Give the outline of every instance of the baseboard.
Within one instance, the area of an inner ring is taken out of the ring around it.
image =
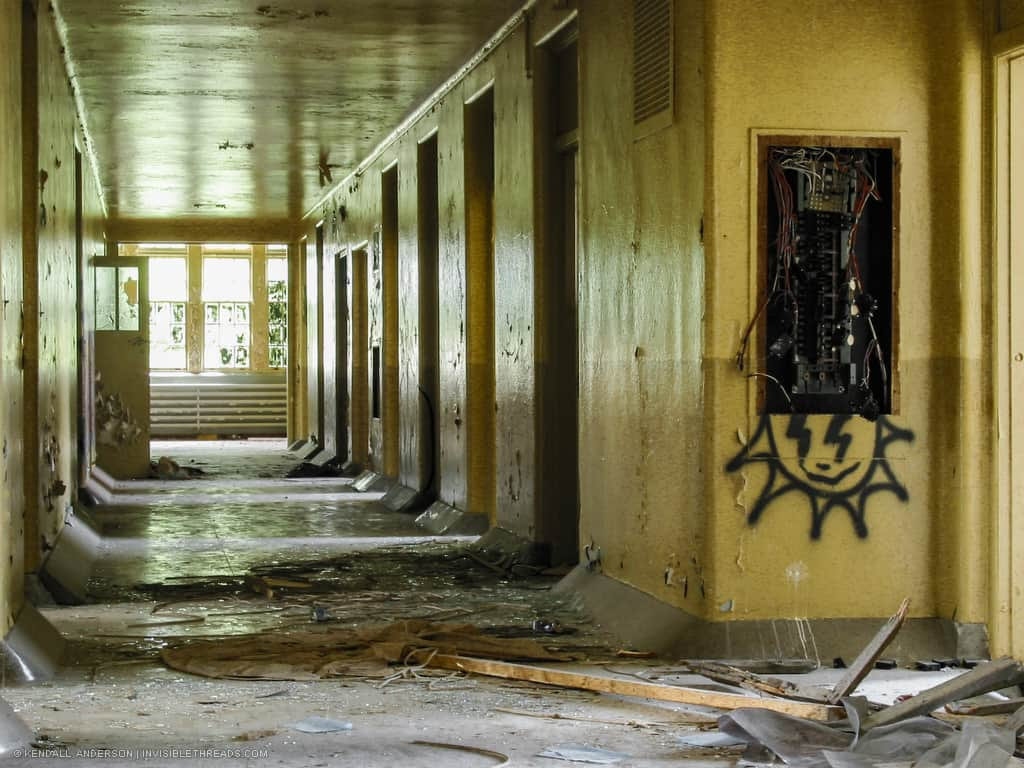
[[[5,700],[0,699],[0,757],[8,756],[10,753],[29,748],[35,738],[32,731]]]
[[[4,671],[7,679],[22,682],[36,682],[52,678],[59,668],[64,654],[65,642],[59,631],[30,603],[26,603],[22,608],[13,626],[7,635],[0,643],[3,653]]]
[[[419,494],[413,489],[400,483],[395,483],[385,494],[380,503],[391,511],[396,512],[410,512],[415,508],[419,499]]]
[[[352,481],[352,488],[359,492],[378,492],[386,494],[396,485],[396,481],[371,470],[365,470]]]
[[[99,531],[90,526],[90,518],[75,514],[68,519],[55,544],[39,571],[40,581],[59,603],[73,605],[86,603],[88,585],[95,561],[99,554],[102,544],[102,538]]]
[[[489,528],[489,521],[486,515],[466,513],[440,501],[435,501],[428,509],[416,518],[416,524],[434,535],[471,536],[484,534]]]
[[[615,579],[579,565],[554,588],[554,592],[577,595],[590,619],[616,636],[627,649],[651,651],[666,659],[752,659],[756,660],[805,659],[830,666],[837,656],[850,663],[889,617],[866,618],[742,620],[709,622]],[[990,651],[984,625],[964,624],[937,618],[909,619],[884,655],[903,663],[936,658],[987,658]]]

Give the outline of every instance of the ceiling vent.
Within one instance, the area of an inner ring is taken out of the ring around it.
[[[633,113],[636,139],[671,125],[673,120],[674,66],[673,0],[633,0]]]

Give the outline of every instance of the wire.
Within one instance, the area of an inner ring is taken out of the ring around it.
[[[794,404],[789,394],[783,384],[773,375],[763,372],[752,372],[746,375],[748,379],[757,377],[769,380],[775,383],[786,399],[791,411],[794,411]]]

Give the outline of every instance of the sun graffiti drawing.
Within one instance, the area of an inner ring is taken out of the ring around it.
[[[835,415],[826,420],[811,422],[806,414],[790,416],[784,434],[777,436],[768,416],[762,418],[752,439],[726,466],[727,471],[736,472],[750,465],[767,468],[767,477],[757,499],[748,515],[748,525],[756,525],[769,505],[787,496],[804,496],[810,505],[811,517],[810,537],[815,540],[821,537],[823,523],[833,510],[846,510],[858,537],[867,538],[866,510],[869,499],[881,493],[891,493],[902,503],[910,498],[905,487],[896,477],[887,452],[894,443],[914,441],[913,433],[897,426],[884,417],[875,422],[873,431],[851,430],[852,415]]]

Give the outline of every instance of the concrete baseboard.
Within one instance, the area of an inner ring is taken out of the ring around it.
[[[386,494],[397,484],[394,480],[371,470],[365,470],[358,475],[352,483],[352,488],[359,492],[380,492]]]
[[[94,564],[102,545],[102,538],[99,532],[90,525],[91,517],[73,514],[67,521],[54,547],[40,569],[39,576],[42,583],[59,603],[74,605],[86,603],[88,583],[91,577]]]
[[[322,449],[320,445],[314,442],[310,441],[297,454],[302,461],[310,461],[316,455],[321,452]]]
[[[336,460],[336,456],[331,452],[325,450],[316,453],[308,462],[318,467],[322,467]]]
[[[840,619],[788,619],[709,622],[663,602],[622,582],[579,566],[554,587],[555,592],[577,595],[591,619],[618,637],[626,647],[654,652],[667,659],[736,659],[777,660],[806,659],[829,666],[837,656],[851,662],[888,618]],[[987,658],[989,653],[987,637],[983,625],[960,625],[945,619],[922,618],[909,620],[884,654],[901,662],[938,658]]]
[[[498,526],[485,532],[471,547],[491,562],[504,560],[517,565],[524,565],[542,567],[550,566],[550,552],[548,547],[525,539]]]
[[[98,467],[91,468],[86,482],[82,487],[100,504],[108,504],[112,502],[115,482],[107,473]]]
[[[385,494],[380,503],[393,512],[409,512],[415,507],[419,498],[419,494],[413,489],[399,483],[395,483]]]
[[[26,603],[21,610],[13,627],[7,635],[0,643],[3,653],[4,671],[7,679],[12,679],[21,682],[34,682],[52,678],[59,668],[64,654],[65,642],[59,631],[30,603]]]
[[[32,731],[5,700],[0,699],[0,757],[8,756],[14,751],[28,748],[34,740],[34,735]]]
[[[475,515],[466,513],[442,502],[436,501],[424,512],[417,517],[415,521],[417,525],[436,535],[452,535],[465,536],[480,535],[486,533],[489,528],[489,521],[486,515]]]
[[[45,586],[37,574],[26,574],[24,578],[25,580],[25,587],[24,592],[26,601],[37,607],[52,607],[57,605],[57,601]]]

